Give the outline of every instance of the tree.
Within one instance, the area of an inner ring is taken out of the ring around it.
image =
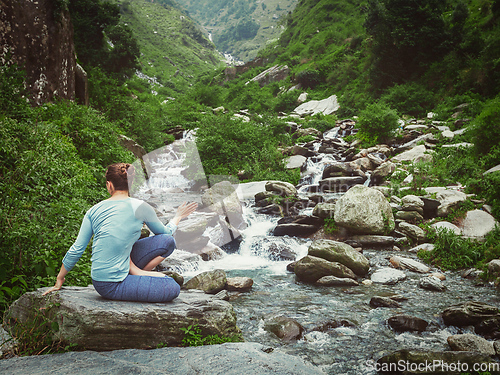
[[[105,67],[106,71],[118,73],[121,72],[131,76],[133,70],[140,68],[137,60],[140,54],[139,47],[136,40],[133,35],[131,29],[128,25],[118,24],[119,25],[112,26],[107,29],[107,36],[113,44],[113,47],[109,53],[108,59]]]
[[[98,66],[104,51],[104,32],[107,27],[117,25],[120,18],[119,7],[111,3],[99,0],[71,0],[68,6],[74,28],[74,36],[75,48],[79,59],[82,64],[87,65]]]
[[[68,5],[73,23],[75,47],[79,61],[85,66],[99,67],[109,73],[114,73],[119,75],[128,74],[138,67],[137,60],[140,53],[138,45],[129,26],[120,23],[120,13],[118,5],[102,0],[71,0]],[[106,41],[106,35],[112,44],[111,49]]]
[[[412,77],[420,75],[424,69],[444,54],[449,48],[450,34],[441,15],[445,9],[446,3],[439,0],[371,0],[368,7],[368,11],[364,26],[369,34],[373,37],[373,52],[375,59],[373,67],[373,76],[381,88],[397,83],[403,83]]]

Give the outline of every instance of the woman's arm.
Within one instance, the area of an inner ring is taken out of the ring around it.
[[[146,203],[143,204],[137,212],[140,216],[142,220],[154,234],[162,234],[173,235],[173,234],[177,228],[177,226],[182,219],[188,216],[196,210],[198,203],[194,202],[187,204],[187,202],[183,202],[178,208],[175,216],[166,226],[161,223],[156,214],[153,208]]]
[[[188,216],[195,211],[198,205],[198,203],[194,202],[192,202],[188,204],[187,202],[183,202],[178,208],[175,216],[170,222],[177,226],[179,224],[180,220]]]
[[[65,280],[65,277],[69,271],[73,268],[76,263],[80,258],[83,252],[87,246],[93,234],[90,219],[85,215],[81,225],[79,233],[75,242],[70,248],[63,259],[63,263],[59,272],[56,279],[56,285],[42,294],[45,295],[53,291],[60,290]]]
[[[162,272],[146,271],[141,269],[135,265],[131,259],[130,260],[130,267],[129,274],[133,275],[146,276],[161,277],[165,277],[165,274],[161,273]]]

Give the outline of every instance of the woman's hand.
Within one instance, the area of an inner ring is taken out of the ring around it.
[[[47,294],[57,290],[60,290],[65,280],[65,278],[64,277],[60,278],[59,279],[59,275],[58,275],[55,286],[54,286],[43,293],[42,296],[48,295]]]
[[[182,219],[188,216],[195,211],[198,205],[198,203],[196,202],[192,202],[188,204],[187,202],[183,202],[178,208],[175,216],[172,220],[172,224],[178,225],[181,219]]]
[[[57,290],[60,290],[62,286],[65,281],[65,276],[66,276],[68,272],[65,268],[63,263],[57,277],[55,286],[49,289],[41,295],[43,296],[47,295],[47,294]]]

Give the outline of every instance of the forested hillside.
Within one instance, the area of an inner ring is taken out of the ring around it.
[[[477,95],[482,98],[495,96],[499,93],[500,68],[497,61],[500,51],[499,1],[436,1],[410,2],[394,0],[364,1],[332,1],[303,0],[286,20],[287,28],[277,43],[260,52],[261,56],[290,65],[296,79],[307,87],[343,95],[343,114],[353,113],[353,109],[362,108],[365,103],[382,97],[402,113],[416,114],[431,110],[438,104],[455,95]],[[401,101],[398,95],[406,96],[406,100]]]
[[[265,47],[268,43],[277,40],[284,28],[282,19],[294,9],[298,0],[178,0],[176,1],[185,8],[190,16],[201,24],[211,35],[213,40],[219,51],[233,55],[237,59],[245,62],[255,58],[259,49]]]
[[[119,2],[122,22],[129,26],[133,31],[141,52],[138,58],[141,72],[157,81],[156,88],[158,89],[164,86],[163,92],[175,97],[178,92],[184,92],[197,75],[213,70],[223,64],[223,57],[195,23],[172,2],[160,1],[153,2],[142,0],[127,0]]]

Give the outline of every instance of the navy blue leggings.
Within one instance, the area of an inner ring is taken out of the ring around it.
[[[174,279],[165,275],[165,277],[144,276],[132,275],[129,274],[122,282],[105,282],[93,280],[93,284],[97,292],[105,298],[115,300],[145,302],[167,302],[172,300],[178,296],[180,292],[180,287]],[[176,245],[172,236],[161,234],[138,240],[132,247],[131,258],[134,264],[142,269],[153,259],[159,256],[166,258],[172,253]]]

